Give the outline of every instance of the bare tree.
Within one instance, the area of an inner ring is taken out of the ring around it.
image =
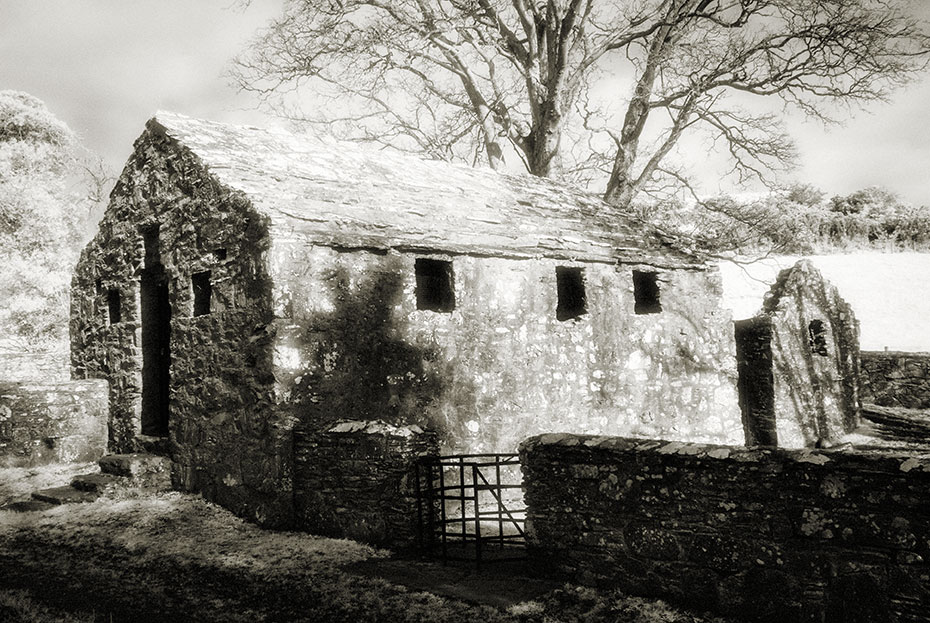
[[[930,41],[918,21],[889,0],[287,0],[283,16],[272,23],[236,62],[234,74],[242,87],[271,97],[309,82],[316,94],[332,97],[340,114],[313,113],[311,120],[332,125],[344,135],[446,159],[483,160],[500,169],[509,154],[517,154],[529,173],[555,177],[585,168],[602,170],[608,179],[605,199],[627,206],[637,194],[688,184],[687,176],[669,164],[669,157],[685,133],[703,129],[727,147],[737,177],[768,180],[770,172],[790,164],[796,153],[776,114],[752,114],[740,109],[733,101],[774,96],[807,114],[827,120],[822,101],[849,103],[880,99],[925,67]],[[632,92],[615,92],[605,104],[590,96],[589,87],[615,74],[632,78]]]

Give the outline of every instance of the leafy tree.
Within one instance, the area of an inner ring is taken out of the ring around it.
[[[866,102],[880,98],[924,68],[930,42],[920,23],[886,0],[286,0],[283,16],[271,23],[236,62],[234,75],[243,88],[260,92],[269,99],[300,86],[331,100],[329,106],[316,106],[308,120],[329,125],[342,135],[446,159],[483,160],[498,169],[515,153],[528,172],[542,176],[575,175],[590,178],[595,170],[607,178],[605,199],[626,206],[638,195],[689,185],[688,177],[670,162],[681,137],[702,130],[727,149],[736,178],[770,181],[771,172],[791,165],[796,153],[776,114],[746,113],[737,102],[775,97],[811,116],[827,120],[825,103]],[[633,88],[616,86],[609,76],[629,76]]]
[[[98,197],[89,196],[96,189],[88,182],[85,169],[91,161],[80,149],[75,134],[35,97],[16,91],[0,91],[0,267],[0,333],[8,341],[13,338],[15,347],[39,350],[60,345],[67,337],[68,293],[71,271],[87,227],[87,221]]]

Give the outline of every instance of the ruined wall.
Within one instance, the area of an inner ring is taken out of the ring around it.
[[[378,420],[440,432],[446,450],[481,452],[514,450],[521,439],[541,431],[599,432],[735,443],[744,442],[736,399],[732,328],[728,313],[719,307],[719,284],[715,274],[696,271],[658,271],[662,313],[634,314],[632,269],[639,267],[576,263],[583,268],[588,312],[573,320],[557,320],[556,268],[568,262],[454,256],[453,263],[456,308],[449,313],[417,310],[414,254],[339,251],[288,239],[284,232],[276,235],[270,263],[275,282],[277,392],[304,427],[321,428],[339,419]]]
[[[41,465],[56,462],[95,461],[105,453],[107,439],[107,384],[102,381],[44,382],[16,382],[0,381],[0,467],[20,467]]]
[[[809,261],[803,261],[782,272],[766,297],[761,314],[756,318],[736,324],[739,367],[746,380],[740,386],[742,406],[749,440],[789,448],[810,447],[835,440],[856,428],[859,420],[859,363],[858,324],[851,308]]]
[[[521,448],[528,517],[528,549],[533,567],[556,570],[587,584],[617,586],[636,594],[658,596],[754,620],[788,623],[798,621],[851,622],[930,621],[930,458],[890,452],[744,449],[718,446],[555,434],[529,439]]]
[[[438,441],[435,434],[423,431],[418,427],[397,427],[378,422],[355,422],[341,422],[323,432],[304,431],[295,435],[295,502],[298,524],[312,533],[342,538],[346,537],[378,545],[413,546],[417,541],[418,512],[417,489],[417,462],[425,456],[438,456]]]
[[[930,408],[930,353],[863,351],[861,355],[861,398],[863,403],[872,403],[884,406],[894,406],[919,409]]]
[[[142,426],[142,342],[140,282],[147,263],[143,231],[158,225],[157,245],[149,253],[162,264],[170,306],[170,347],[169,434],[176,484],[187,490],[201,491],[210,499],[267,524],[286,525],[291,521],[290,446],[290,421],[275,410],[270,342],[274,339],[264,254],[268,246],[265,222],[242,197],[212,182],[196,159],[165,136],[151,121],[117,183],[96,237],[83,252],[73,279],[71,330],[73,378],[106,378],[110,383],[110,451],[133,451]],[[209,312],[196,316],[192,276],[209,270]],[[112,291],[118,293],[120,311],[117,323],[111,320]]]

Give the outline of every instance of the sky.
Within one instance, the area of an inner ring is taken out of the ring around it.
[[[249,94],[237,92],[226,75],[230,60],[244,49],[257,30],[281,10],[282,0],[254,0],[244,7],[240,0],[0,0],[0,89],[23,90],[43,100],[53,112],[80,135],[85,146],[101,155],[115,171],[121,169],[146,121],[159,109],[220,121],[268,126],[278,123],[256,109],[257,101]],[[800,150],[800,167],[786,181],[810,182],[830,195],[845,194],[873,185],[884,186],[913,204],[930,205],[930,71],[917,82],[896,93],[889,103],[873,103],[864,111],[854,111],[841,126],[826,127],[791,114],[785,121]],[[698,167],[697,174],[705,176],[705,188],[713,189],[713,172]],[[694,161],[701,164],[708,156],[695,149]],[[929,0],[917,0],[917,4],[930,14]]]

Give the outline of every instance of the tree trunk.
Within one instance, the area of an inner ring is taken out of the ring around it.
[[[562,116],[554,103],[548,102],[543,105],[543,113],[539,122],[531,130],[525,150],[525,154],[529,172],[533,175],[546,178],[560,178],[562,173],[562,163],[560,149],[563,124]]]

